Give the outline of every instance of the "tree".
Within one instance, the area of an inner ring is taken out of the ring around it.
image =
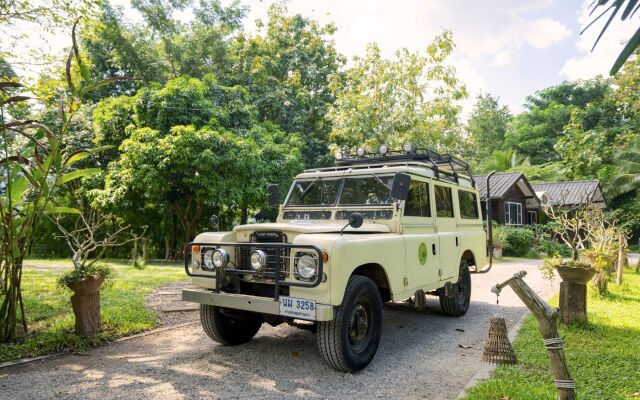
[[[470,136],[470,140],[472,144],[476,159],[481,160],[489,156],[496,150],[500,150],[503,146],[507,129],[513,117],[508,107],[499,105],[499,99],[488,93],[478,95],[477,100],[472,113],[467,123],[466,129]]]
[[[459,120],[460,106],[458,102],[467,96],[466,89],[456,76],[455,69],[445,63],[454,46],[452,35],[449,31],[445,31],[433,40],[424,53],[412,53],[405,49],[397,50],[395,60],[385,60],[376,43],[368,44],[364,57],[354,57],[354,66],[342,74],[334,75],[331,82],[331,88],[337,99],[329,111],[328,117],[333,124],[331,140],[338,145],[352,148],[363,145],[376,148],[379,143],[386,143],[397,146],[406,141],[412,141],[419,145],[460,154],[467,145],[461,133]]]
[[[554,147],[556,143],[564,134],[565,126],[570,122],[572,113],[577,109],[585,109],[589,103],[602,102],[612,91],[609,81],[600,77],[589,80],[566,82],[537,92],[533,95],[527,97],[525,105],[526,111],[514,118],[513,124],[506,134],[506,144],[520,154],[530,157],[532,164],[541,164],[562,160],[562,155],[558,153]]]
[[[622,194],[631,192],[635,193],[640,201],[640,145],[636,144],[635,146],[621,150],[616,156],[616,160],[620,173],[613,181],[613,185],[618,188],[618,193]]]
[[[336,29],[333,25],[320,26],[317,22],[299,14],[289,15],[285,3],[276,3],[270,7],[264,33],[251,37],[240,35],[236,38],[234,61],[234,70],[229,84],[240,84],[248,90],[252,103],[256,105],[259,121],[273,121],[285,132],[299,134],[304,141],[303,158],[308,167],[325,165],[332,161],[328,151],[329,133],[331,129],[330,121],[326,117],[327,111],[334,101],[334,94],[329,89],[329,79],[338,73],[338,69],[344,64],[344,57],[337,52],[332,37]],[[259,26],[264,27],[261,20]]]

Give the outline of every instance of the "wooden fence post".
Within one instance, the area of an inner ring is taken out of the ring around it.
[[[620,235],[619,238],[619,248],[618,253],[617,270],[616,281],[617,285],[621,285],[622,281],[623,265],[624,250],[623,252],[624,239],[622,235]]]
[[[554,382],[558,390],[560,400],[576,400],[575,386],[574,382],[571,378],[566,362],[563,349],[564,345],[562,338],[560,338],[557,327],[558,309],[553,308],[535,293],[522,279],[526,274],[526,271],[521,271],[508,280],[493,287],[492,292],[499,294],[500,290],[505,286],[509,285],[532,313],[538,321],[539,326],[539,330],[543,338],[544,345],[547,349],[554,377]]]

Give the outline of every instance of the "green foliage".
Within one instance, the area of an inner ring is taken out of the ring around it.
[[[506,234],[504,250],[503,251],[506,256],[516,256],[521,257],[526,256],[533,247],[534,232],[531,229],[523,227],[505,227]]]
[[[73,268],[75,269],[67,271],[59,277],[57,282],[60,287],[67,288],[70,284],[78,282],[90,277],[100,276],[104,281],[105,287],[109,285],[111,280],[113,277],[113,271],[111,267],[104,263],[95,263],[97,264],[88,265],[79,269]]]
[[[513,117],[508,107],[499,105],[499,99],[488,93],[478,95],[473,111],[468,120],[466,128],[473,146],[474,157],[478,160],[486,159],[497,150],[501,150],[504,144],[505,135],[509,125]],[[507,169],[499,169],[502,171]]]
[[[454,44],[451,32],[443,31],[427,48],[425,53],[412,53],[405,49],[397,50],[395,60],[385,60],[376,43],[369,44],[364,57],[354,57],[354,66],[342,74],[335,75],[331,81],[331,89],[337,99],[327,115],[333,124],[331,138],[336,145],[352,148],[364,145],[374,149],[383,142],[398,148],[406,141],[462,155],[466,147],[459,121],[460,106],[459,101],[467,97],[466,87],[458,80],[454,69],[445,63],[453,50]]]
[[[565,244],[552,239],[543,238],[537,242],[536,249],[540,252],[547,256],[554,256],[558,255],[564,258],[571,257],[572,253],[571,248]]]
[[[102,289],[100,294],[101,306],[102,330],[94,337],[90,338],[77,336],[74,332],[74,317],[67,290],[60,290],[57,283],[60,277],[73,268],[69,259],[63,260],[27,260],[28,264],[58,264],[44,268],[27,268],[23,270],[24,296],[25,306],[29,311],[32,334],[12,342],[0,343],[0,363],[26,357],[33,357],[63,351],[75,351],[80,352],[103,343],[125,336],[154,328],[157,323],[156,314],[145,307],[144,298],[154,289],[167,283],[184,279],[184,270],[180,264],[151,264],[143,271],[124,265],[127,263],[110,261],[109,266],[114,270],[110,285]]]
[[[531,164],[540,164],[562,160],[562,155],[558,153],[554,147],[559,138],[563,137],[565,128],[570,121],[573,112],[578,109],[584,109],[589,104],[602,101],[611,91],[609,81],[600,78],[596,78],[591,80],[567,82],[539,91],[535,94],[527,97],[525,105],[526,111],[519,115],[514,119],[512,128],[506,133],[506,142],[509,147],[515,149],[518,153],[531,158]]]
[[[507,228],[503,225],[498,224],[494,221],[493,223],[492,221],[492,236],[493,244],[499,246],[504,246],[506,241],[507,235]]]
[[[638,391],[637,382],[640,382],[640,371],[636,367],[640,362],[640,321],[637,317],[637,308],[640,301],[640,274],[624,273],[625,287],[612,287],[609,294],[601,298],[589,296],[589,324],[559,325],[560,335],[565,343],[565,352],[572,378],[576,381],[577,399],[633,399]],[[557,390],[553,384],[553,379],[546,350],[542,344],[537,322],[533,317],[528,317],[518,334],[514,344],[519,363],[513,366],[498,366],[489,379],[468,390],[467,400],[491,400],[508,398],[522,400],[558,399]],[[614,375],[610,371],[624,371]],[[557,305],[557,299],[552,302]]]
[[[522,168],[530,165],[529,158],[518,155],[514,150],[495,150],[491,155],[491,157],[487,158],[480,164],[478,169],[483,172],[497,171],[500,172],[515,170],[519,170]]]

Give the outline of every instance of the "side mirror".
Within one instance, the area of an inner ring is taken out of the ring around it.
[[[406,200],[408,196],[409,188],[409,184],[411,179],[409,175],[401,173],[397,173],[394,177],[391,188],[391,198],[398,200]]]
[[[209,218],[209,222],[212,228],[217,231],[219,230],[220,219],[219,218],[217,215],[213,215]]]
[[[350,227],[356,229],[362,226],[363,222],[363,215],[357,212],[352,212],[349,216],[348,222]]]
[[[269,207],[278,207],[279,203],[279,196],[278,185],[276,184],[269,184],[267,187],[267,203]]]

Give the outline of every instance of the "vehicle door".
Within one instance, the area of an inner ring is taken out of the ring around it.
[[[412,176],[409,187],[408,197],[404,202],[401,220],[405,247],[405,275],[408,280],[408,289],[415,290],[431,286],[436,287],[439,280],[439,270],[440,266],[439,255],[439,240],[435,229],[431,197],[432,185],[428,178]]]
[[[433,185],[434,189],[433,194],[435,206],[435,220],[437,233],[439,238],[440,250],[440,281],[449,279],[453,277],[457,278],[460,260],[460,240],[457,229],[454,206],[454,191],[451,185],[434,182]]]

